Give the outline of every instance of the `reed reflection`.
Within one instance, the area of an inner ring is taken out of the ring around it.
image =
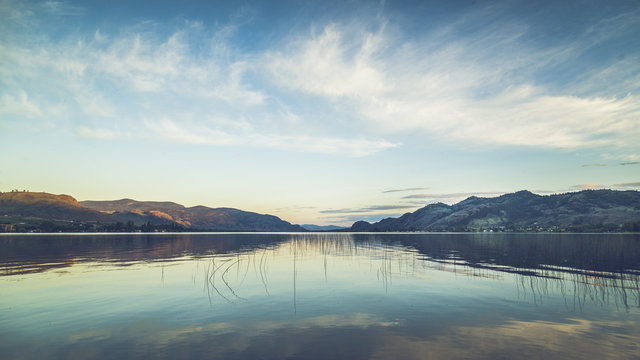
[[[0,236],[0,276],[36,273],[83,263],[100,263],[107,266],[126,266],[137,263],[145,263],[179,261],[182,257],[199,258],[214,254],[225,254],[251,250],[287,240],[282,235],[270,234],[249,235],[243,234],[170,234],[52,234],[6,235]]]
[[[537,304],[552,296],[561,296],[568,310],[581,311],[585,304],[612,305],[621,308],[640,307],[640,279],[634,252],[623,251],[628,240],[635,243],[636,238],[603,244],[602,240],[581,238],[562,239],[560,244],[543,237],[508,238],[497,241],[491,238],[456,234],[456,240],[430,235],[406,236],[402,235],[314,234],[288,236],[286,241],[280,241],[241,252],[210,255],[203,275],[206,293],[210,300],[214,297],[233,303],[247,299],[238,294],[235,289],[243,284],[252,270],[252,277],[258,280],[266,295],[270,295],[270,267],[289,268],[290,272],[294,312],[297,310],[299,271],[315,274],[316,278],[305,277],[304,282],[331,281],[329,273],[338,273],[347,263],[355,264],[361,277],[375,277],[385,292],[391,291],[395,279],[428,279],[432,271],[449,272],[464,276],[514,282],[518,297]],[[554,265],[559,264],[588,264],[588,269]],[[280,282],[285,274],[278,272],[274,281]],[[552,252],[551,249],[569,249],[564,252]],[[318,264],[320,258],[322,269],[311,269]],[[230,278],[230,273],[236,273],[235,278]]]
[[[67,236],[0,236],[0,352],[8,358],[84,358],[92,351],[104,358],[182,357],[186,354],[224,358],[339,358],[363,359],[380,358],[493,358],[497,357],[604,358],[613,354],[620,358],[635,358],[638,341],[640,242],[638,235],[470,234],[191,234]]]
[[[236,289],[252,274],[266,295],[270,295],[270,266],[289,266],[295,308],[300,269],[307,271],[321,258],[321,272],[314,269],[313,274],[321,274],[321,278],[305,278],[305,281],[330,281],[330,268],[356,262],[361,275],[374,275],[386,293],[391,290],[395,278],[428,278],[431,271],[453,272],[460,275],[501,280],[507,274],[515,276],[518,295],[537,304],[551,294],[560,293],[568,309],[579,310],[586,304],[612,304],[618,307],[640,307],[640,235],[630,234],[364,234],[329,233],[325,234],[199,234],[54,236],[50,235],[20,236],[15,235],[0,237],[0,277],[41,272],[87,263],[97,266],[128,266],[141,263],[196,261],[197,268],[192,281],[201,281],[209,299],[217,298],[233,303],[246,300]]]

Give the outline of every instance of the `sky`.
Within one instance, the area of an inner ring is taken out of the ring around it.
[[[434,202],[454,203],[472,195],[490,197],[525,189],[542,195],[597,188],[640,190],[640,2],[636,1],[252,1],[24,1],[0,0],[0,191],[21,189],[71,195],[80,200],[110,200],[129,198],[144,201],[172,201],[188,206],[230,207],[278,216],[293,223],[349,225],[356,220],[374,221],[412,211]]]

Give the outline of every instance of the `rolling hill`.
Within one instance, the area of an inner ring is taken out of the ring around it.
[[[41,192],[6,192],[0,194],[0,216],[19,218],[34,218],[51,220],[70,221],[92,221],[113,222],[113,218],[108,215],[92,209],[83,206],[74,198],[68,195],[57,195]]]
[[[211,208],[203,206],[185,207],[179,204],[171,202],[139,201],[128,199],[111,201],[83,201],[79,203],[86,207],[112,216],[121,220],[132,221],[138,225],[150,221],[154,223],[162,223],[173,222],[188,228],[198,230],[225,231],[305,231],[302,227],[288,223],[273,215],[267,215],[244,211],[232,208]]]
[[[614,231],[621,228],[626,224],[640,222],[640,191],[585,190],[578,192],[541,196],[525,190],[492,198],[470,197],[454,205],[448,205],[441,203],[430,204],[412,213],[405,214],[398,218],[387,218],[375,223],[359,221],[352,225],[351,231],[468,231],[501,230],[529,231],[533,230],[570,231]]]
[[[0,223],[7,225],[6,229],[16,229],[8,225],[19,224],[33,224],[26,229],[41,230],[43,221],[47,223],[47,229],[56,229],[61,227],[50,225],[52,221],[56,222],[80,224],[94,224],[93,229],[97,229],[95,224],[113,224],[128,223],[127,227],[117,226],[105,227],[114,231],[130,231],[145,224],[149,227],[160,225],[170,225],[172,230],[182,228],[189,230],[209,231],[306,231],[302,227],[288,223],[275,216],[261,214],[230,208],[211,208],[203,206],[186,207],[172,202],[145,202],[128,199],[109,201],[79,201],[68,195],[57,195],[41,192],[7,192],[0,194]],[[84,231],[89,227],[75,225],[69,230]]]
[[[451,206],[442,203],[430,204],[412,213],[405,214],[398,218],[387,218],[375,223],[358,221],[349,229],[344,230],[307,226],[310,230],[367,231],[579,231],[640,231],[640,191],[585,190],[578,192],[541,196],[525,190],[492,198],[471,197]],[[173,202],[139,201],[128,199],[109,201],[79,201],[68,195],[57,195],[41,192],[15,192],[0,193],[0,231],[69,231],[73,232],[98,231],[252,231],[300,232],[309,230],[298,225],[294,225],[275,216],[250,212],[232,208],[213,208],[202,206],[187,207]]]

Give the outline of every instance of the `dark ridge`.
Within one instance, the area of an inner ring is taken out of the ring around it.
[[[350,231],[579,231],[640,231],[640,191],[588,190],[576,192],[543,196],[524,190],[492,198],[470,197],[456,204],[450,206],[442,203],[430,204],[412,213],[405,214],[398,218],[388,218],[372,224],[361,222],[354,223]]]

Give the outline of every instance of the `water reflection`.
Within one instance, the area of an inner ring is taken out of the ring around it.
[[[625,234],[342,234],[216,234],[0,236],[0,352],[9,358],[138,358],[151,357],[184,358],[200,357],[241,358],[479,358],[512,357],[585,358],[602,357],[633,358],[640,338],[640,236]]]
[[[500,279],[502,273],[516,274],[516,286],[522,297],[537,303],[550,293],[560,293],[568,307],[579,309],[587,302],[610,304],[623,307],[640,306],[640,239],[639,235],[603,234],[247,234],[233,233],[221,235],[204,234],[120,235],[85,235],[81,236],[57,235],[0,236],[0,274],[5,276],[35,273],[71,267],[79,263],[94,263],[98,265],[129,266],[138,263],[169,262],[190,259],[207,260],[202,269],[205,292],[210,300],[213,295],[232,303],[246,299],[236,293],[234,279],[229,278],[230,273],[243,273],[239,283],[243,283],[250,271],[258,278],[265,293],[269,294],[269,268],[271,263],[291,258],[294,296],[297,276],[298,259],[322,258],[323,276],[327,280],[328,258],[349,258],[360,257],[367,260],[387,293],[394,278],[424,276],[428,271],[437,270],[468,276]],[[196,273],[200,272],[201,260]]]
[[[107,234],[66,234],[38,235],[10,235],[0,236],[0,274],[8,275],[34,273],[69,266],[79,262],[100,262],[120,266],[124,266],[138,262],[147,262],[168,261],[186,256],[199,257],[215,254],[224,254],[267,247],[274,243],[286,241],[286,237],[279,235],[264,234],[250,236],[241,234],[226,234],[222,236],[199,234],[123,234],[119,235]]]

